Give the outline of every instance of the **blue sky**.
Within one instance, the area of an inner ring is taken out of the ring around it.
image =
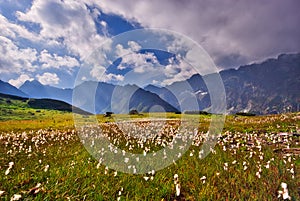
[[[242,1],[230,0],[221,2],[216,0],[206,1],[155,0],[151,1],[143,0],[139,1],[129,0],[104,1],[89,0],[75,1],[47,0],[25,0],[21,1],[7,0],[1,0],[0,5],[0,79],[18,87],[27,80],[36,79],[42,83],[63,88],[73,87],[75,82],[89,80],[104,81],[119,84],[134,83],[140,85],[152,84],[161,85],[167,85],[173,82],[185,79],[198,72],[193,69],[193,65],[199,65],[206,69],[200,73],[212,72],[217,69],[206,70],[211,67],[196,51],[192,51],[194,43],[200,45],[217,67],[218,70],[237,67],[243,64],[261,61],[269,57],[274,57],[281,53],[300,52],[300,30],[299,26],[300,16],[298,9],[300,5],[299,0],[275,0],[270,3],[266,0]],[[118,34],[143,28],[156,28],[174,31],[176,37],[165,34],[143,33],[141,38],[130,35],[127,41],[120,41]],[[105,48],[96,55],[105,58],[107,52],[120,56],[108,61],[91,64],[87,74],[80,74],[83,67],[90,62],[91,56],[100,48]],[[171,51],[143,50],[148,45],[142,45],[142,38],[150,43],[156,43]],[[185,36],[194,42],[186,46]],[[153,38],[148,40],[147,36]],[[181,33],[183,37],[178,37]]]

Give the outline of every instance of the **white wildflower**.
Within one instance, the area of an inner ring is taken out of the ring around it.
[[[202,180],[203,185],[206,181],[206,176],[203,176],[199,179]]]
[[[180,196],[180,184],[178,182],[175,187],[176,187],[176,196]]]
[[[10,171],[12,168],[14,164],[14,162],[9,162],[9,166],[7,170],[5,171],[5,175],[7,175],[11,172]]]
[[[175,174],[174,177],[174,182],[176,190],[176,196],[180,196],[180,185],[178,177],[178,174]]]
[[[106,165],[104,173],[105,175],[108,174],[108,167]]]
[[[178,174],[175,174],[174,177],[174,183],[177,183],[178,179]]]
[[[268,170],[270,166],[269,163],[265,166]]]
[[[203,176],[199,179],[201,180],[205,180],[206,178],[206,176]]]
[[[279,199],[282,195],[282,197],[284,200],[289,199],[290,201],[291,198],[288,193],[287,184],[283,182],[282,181],[281,186],[282,190],[279,190],[278,193],[279,194],[278,197]]]
[[[10,168],[9,168],[5,171],[5,175],[8,175],[10,172]]]
[[[47,172],[49,168],[49,165],[46,165],[44,168],[44,172]]]
[[[223,146],[223,151],[226,151],[226,146]]]
[[[12,198],[11,196],[11,201],[16,201],[20,199],[21,199],[22,196],[18,194],[14,194]]]
[[[259,179],[261,176],[259,170],[257,173],[256,171],[256,175]]]
[[[9,168],[12,168],[14,164],[14,162],[9,162]]]
[[[228,169],[228,163],[226,163],[228,162],[224,163],[224,167],[223,167],[226,172]]]

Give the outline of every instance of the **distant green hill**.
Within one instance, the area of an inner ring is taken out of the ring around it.
[[[87,112],[71,105],[62,101],[55,100],[49,99],[39,99],[25,98],[17,96],[9,95],[0,93],[0,120],[23,119],[31,119],[36,118],[43,115],[51,115],[51,113],[60,112],[73,112],[79,114],[86,115],[91,114]]]

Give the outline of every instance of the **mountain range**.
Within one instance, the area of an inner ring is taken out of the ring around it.
[[[226,94],[227,110],[229,113],[246,112],[257,114],[267,114],[299,111],[300,99],[300,53],[296,54],[281,54],[275,59],[269,59],[261,63],[242,66],[237,69],[224,70],[219,72],[221,78],[224,84]],[[200,110],[209,110],[210,102],[210,95],[205,83],[204,80],[207,80],[214,75],[210,74],[205,76],[195,75],[185,81],[174,83],[166,87],[157,87],[149,84],[145,89],[157,94],[162,98],[179,109],[179,103],[187,100],[186,99],[187,95],[192,94],[196,96],[198,100]],[[183,89],[187,82],[191,87]],[[177,95],[177,100],[171,92]]]
[[[35,98],[46,98],[60,100],[76,106],[86,111],[94,113],[103,113],[110,111],[117,113],[126,113],[132,109],[136,109],[140,112],[159,111],[176,112],[184,110],[193,110],[194,108],[182,107],[182,105],[192,105],[191,98],[196,98],[199,110],[210,111],[210,94],[204,80],[208,80],[215,75],[211,74],[202,76],[197,74],[184,81],[176,82],[170,85],[163,87],[151,85],[142,88],[135,85],[128,85],[122,86],[101,82],[86,81],[72,89],[62,89],[50,86],[43,85],[37,81],[27,81],[18,89],[6,82],[0,81],[0,93],[9,94],[17,96]],[[245,112],[260,114],[280,113],[292,111],[299,111],[300,97],[300,53],[296,54],[281,54],[276,58],[268,59],[263,62],[242,66],[237,69],[232,69],[220,71],[219,74],[223,81],[226,94],[227,109],[228,113]],[[76,99],[72,100],[73,93],[78,95]]]
[[[8,83],[1,80],[0,81],[0,93],[12,95],[22,97],[28,97],[29,95],[20,90],[13,86]]]

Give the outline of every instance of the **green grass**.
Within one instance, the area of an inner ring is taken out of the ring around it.
[[[299,170],[300,166],[300,157],[295,155],[287,156],[280,152],[274,152],[273,150],[286,145],[276,134],[280,132],[296,132],[299,127],[299,113],[280,115],[249,117],[241,117],[227,116],[224,130],[224,139],[219,141],[215,147],[215,154],[211,153],[203,159],[199,159],[199,146],[193,146],[175,163],[166,168],[156,172],[151,181],[151,174],[135,175],[118,172],[114,177],[114,170],[109,169],[105,175],[105,166],[93,158],[85,149],[73,128],[73,114],[46,110],[39,112],[35,112],[35,117],[41,113],[41,117],[24,120],[15,119],[7,121],[1,120],[0,129],[2,133],[0,137],[0,190],[5,191],[0,200],[10,200],[14,194],[20,194],[23,200],[117,200],[118,196],[122,200],[175,200],[175,188],[173,180],[174,174],[178,174],[181,187],[181,200],[276,200],[281,182],[288,183],[289,194],[293,200],[300,200],[299,190],[300,182]],[[149,117],[147,113],[142,116],[114,115],[110,119],[98,114],[97,119],[99,123],[112,122],[118,119],[131,119]],[[211,117],[195,115],[189,118],[200,118],[200,130],[207,131]],[[287,141],[291,147],[300,147],[300,137],[288,137]],[[79,120],[88,122],[93,117],[78,115]],[[250,141],[256,146],[262,141],[262,149],[248,145]],[[5,175],[10,162],[15,162],[9,173]],[[179,115],[167,114],[167,118],[176,119]],[[293,179],[290,169],[294,168],[295,174]],[[261,166],[260,179],[256,174]],[[228,163],[228,170],[224,170],[224,163]],[[204,184],[201,176],[207,176]],[[38,183],[42,184],[39,188],[34,189]],[[45,172],[45,165],[49,165],[49,169]],[[273,139],[277,140],[275,144],[270,143]],[[238,148],[231,147],[240,143]],[[246,162],[246,171],[242,162]],[[122,188],[121,196],[117,195]],[[145,175],[150,179],[144,180]],[[158,116],[163,114],[149,114]],[[250,159],[250,152],[254,153]],[[122,138],[121,144],[125,144]],[[269,162],[269,168],[265,167]],[[38,193],[33,193],[38,189]]]
[[[48,119],[51,117],[56,116],[60,114],[65,114],[72,111],[72,106],[68,104],[61,101],[54,100],[48,99],[31,99],[14,96],[10,95],[0,94],[0,121],[17,120],[37,120]],[[74,106],[74,111],[79,114],[90,114],[75,107]]]

